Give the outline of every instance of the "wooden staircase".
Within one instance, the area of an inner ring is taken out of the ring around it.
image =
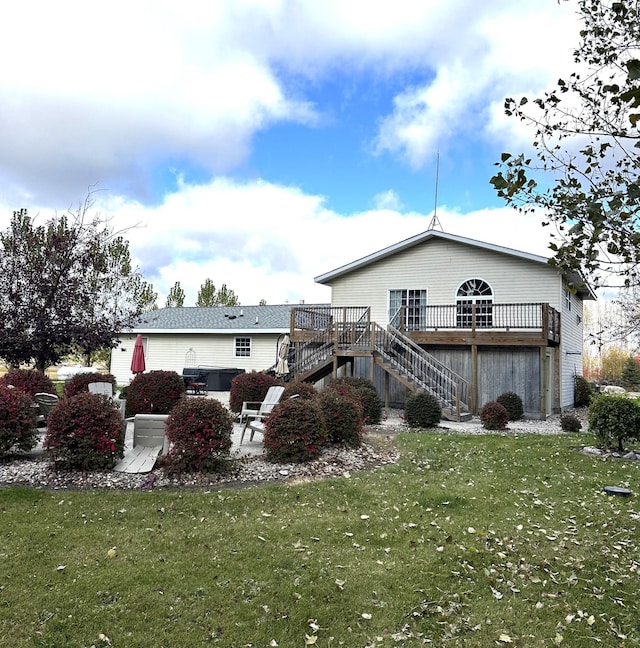
[[[436,397],[441,405],[443,418],[456,421],[469,420],[469,387],[466,381],[391,325],[386,329],[373,322],[362,319],[354,322],[334,322],[326,328],[316,332],[312,338],[298,346],[292,372],[295,377],[304,381],[315,382],[329,375],[356,356],[369,357],[388,374],[412,391],[423,391]]]

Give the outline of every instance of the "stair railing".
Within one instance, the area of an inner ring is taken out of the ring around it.
[[[444,408],[448,408],[459,415],[461,410],[468,411],[469,395],[469,385],[467,381],[392,326],[386,329],[374,323],[374,350],[397,371],[412,381],[420,388],[436,397]]]

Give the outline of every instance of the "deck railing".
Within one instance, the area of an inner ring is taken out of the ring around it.
[[[410,309],[404,306],[400,308],[392,318],[390,325],[404,332],[420,331],[465,330],[491,330],[514,331],[536,330],[547,335],[547,339],[559,341],[560,331],[560,313],[545,303],[500,304],[492,303],[459,303],[455,305],[433,305]]]
[[[350,324],[362,321],[370,321],[370,311],[369,307],[348,306],[344,307],[318,306],[300,306],[292,309],[291,314],[291,330],[318,330],[325,329],[336,323],[346,323]]]

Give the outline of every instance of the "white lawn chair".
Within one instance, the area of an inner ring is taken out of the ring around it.
[[[109,382],[93,382],[88,384],[88,389],[90,393],[104,395],[109,397],[113,397],[113,385]]]
[[[136,414],[134,418],[133,443],[131,450],[126,450],[124,458],[114,467],[114,471],[130,473],[146,473],[152,470],[158,457],[162,454],[166,454],[169,449],[169,443],[165,429],[168,415],[150,414]]]
[[[240,422],[243,426],[240,444],[242,444],[247,427],[251,429],[250,440],[253,440],[254,431],[262,431],[261,424],[263,420],[273,409],[279,402],[284,391],[284,386],[277,385],[269,388],[263,402],[253,401],[244,401],[240,416]]]

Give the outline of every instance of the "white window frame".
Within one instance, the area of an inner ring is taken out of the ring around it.
[[[251,358],[252,342],[252,338],[249,336],[236,336],[234,339],[234,351],[235,357],[246,358]]]
[[[456,327],[468,329],[472,327],[472,305],[476,306],[475,312],[476,314],[475,320],[476,328],[491,328],[493,324],[493,304],[494,294],[492,286],[486,281],[477,277],[472,277],[462,282],[458,287],[456,291]],[[471,295],[467,290],[464,294],[460,294],[463,288],[467,283],[470,287],[474,286],[472,282],[482,286],[483,290],[476,289]]]
[[[421,288],[400,288],[396,289],[389,289],[388,294],[388,318],[390,322],[400,307],[405,305],[405,320],[403,323],[405,330],[424,330],[426,323],[426,307],[428,303],[428,294],[427,289]]]

